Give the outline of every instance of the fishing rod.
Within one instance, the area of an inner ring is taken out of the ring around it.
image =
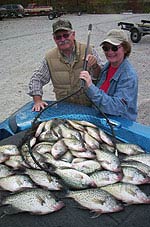
[[[90,39],[91,34],[92,30],[92,24],[89,24],[88,28],[88,32],[87,45],[86,46],[84,59],[83,68],[84,71],[87,70],[87,66],[88,62],[87,57],[89,49]],[[81,88],[84,88],[85,86],[85,80],[81,79]]]
[[[113,128],[113,125],[109,120],[105,113],[93,102],[87,94],[85,90],[85,83],[86,83],[84,79],[81,79],[81,87],[84,91],[85,94],[89,100],[92,104],[101,114],[106,120],[108,125],[110,126],[112,134],[112,136],[114,139],[114,147],[116,155],[116,156],[118,155],[117,152],[115,140],[115,136]],[[87,57],[89,49],[90,42],[90,38],[92,30],[92,24],[89,24],[88,29],[88,33],[87,44],[86,46],[84,59],[83,68],[84,71],[87,70],[87,66],[88,62]]]

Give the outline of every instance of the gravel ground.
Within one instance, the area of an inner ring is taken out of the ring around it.
[[[52,23],[57,20],[50,21],[47,17],[44,16],[40,17],[31,17],[19,19],[5,19],[0,22],[0,76],[1,80],[0,93],[0,123],[28,102],[33,99],[27,95],[29,79],[48,49],[55,45],[51,35],[52,31]],[[92,32],[89,43],[94,44],[100,55],[104,62],[106,60],[104,55],[99,46],[99,44],[103,39],[106,33],[113,28],[118,28],[118,22],[122,21],[126,22],[139,23],[143,19],[150,20],[150,15],[146,14],[111,14],[107,15],[101,14],[96,15],[84,14],[82,16],[72,15],[63,15],[62,18],[66,18],[71,21],[76,32],[76,39],[87,42],[88,26],[90,22],[93,26]],[[132,45],[132,53],[130,57],[130,60],[135,67],[138,73],[139,81],[138,110],[138,117],[137,121],[146,125],[150,125],[150,120],[149,116],[150,108],[149,74],[150,62],[150,36],[147,35],[142,38],[140,42]],[[44,99],[49,100],[54,100],[55,97],[52,91],[52,84],[47,84],[44,89]],[[128,35],[131,34],[127,31]]]

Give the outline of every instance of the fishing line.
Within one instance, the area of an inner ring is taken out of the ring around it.
[[[40,117],[43,112],[55,105],[64,101],[73,96],[77,94],[82,90],[83,90],[84,94],[85,94],[92,104],[100,113],[106,120],[107,123],[110,127],[113,139],[112,141],[114,146],[114,151],[117,157],[118,155],[118,153],[116,147],[116,139],[114,131],[113,125],[110,121],[108,117],[106,115],[90,98],[87,94],[86,91],[85,80],[81,79],[81,84],[79,89],[71,94],[64,97],[60,99],[53,102],[40,111],[34,119],[31,125],[31,129],[28,130],[25,137],[27,139],[28,149],[28,151],[35,163],[43,170],[49,173],[51,173],[48,169],[42,166],[37,160],[33,154],[32,149],[30,144],[30,140],[32,136],[31,132],[35,131],[35,129],[37,126],[37,121],[39,117]],[[83,66],[83,70],[87,70],[87,66],[88,62],[87,58],[89,47],[90,37],[92,29],[92,24],[89,24],[88,29],[88,36],[87,43],[85,51],[84,61]],[[40,125],[40,122],[39,123]]]

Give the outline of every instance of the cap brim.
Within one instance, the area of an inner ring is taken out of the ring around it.
[[[109,43],[113,45],[120,45],[121,43],[122,42],[118,42],[118,41],[114,39],[115,40],[111,39],[107,39],[103,40],[103,41],[100,45],[100,46],[104,44],[105,42]]]
[[[58,31],[64,30],[67,31],[71,31],[71,29],[70,28],[62,27],[61,28],[57,28],[53,33],[53,34],[57,32]]]

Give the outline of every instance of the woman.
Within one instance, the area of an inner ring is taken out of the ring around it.
[[[87,90],[86,91],[88,96],[91,100],[95,104],[105,113],[109,115],[113,115],[128,119],[135,121],[137,116],[137,104],[138,84],[138,80],[136,72],[133,67],[128,60],[128,56],[130,55],[131,51],[131,46],[126,35],[123,30],[112,29],[107,35],[107,36],[100,45],[101,46],[108,61],[104,66],[101,71],[99,80],[96,86],[92,83],[91,77],[87,71],[82,71],[80,74],[80,78],[86,81]]]

